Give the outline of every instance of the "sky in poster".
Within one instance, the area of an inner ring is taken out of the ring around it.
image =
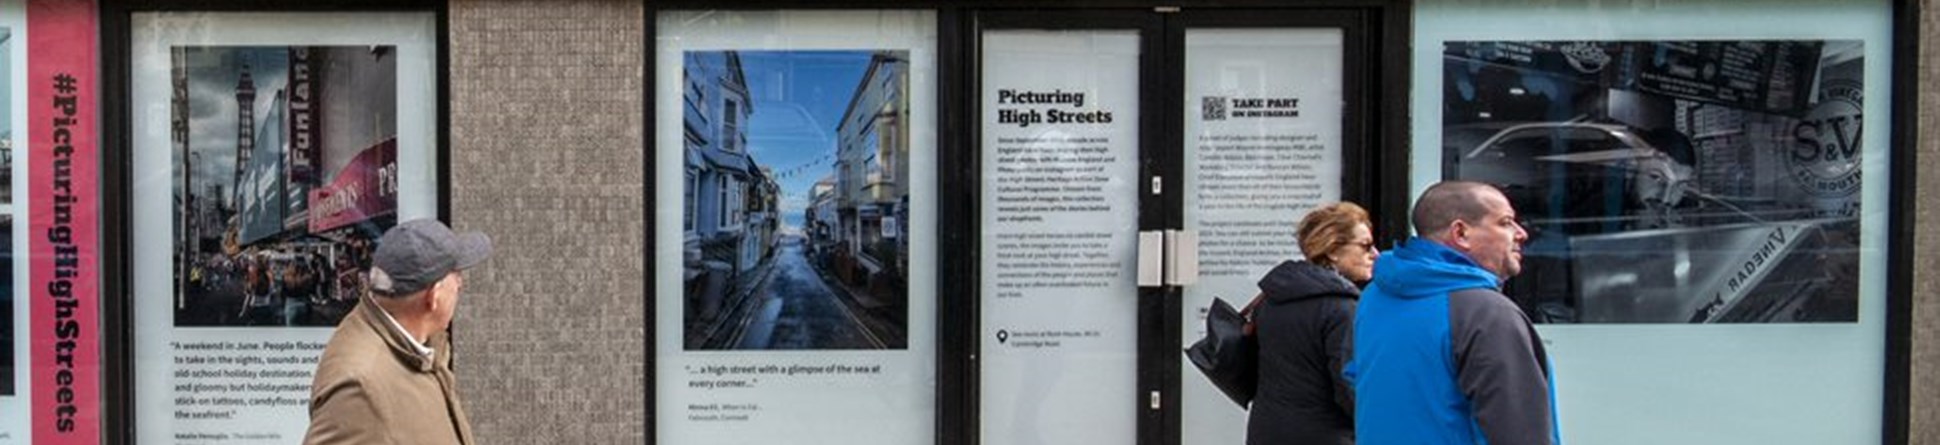
[[[190,146],[196,157],[191,163],[194,169],[192,180],[198,186],[189,193],[200,196],[206,192],[204,184],[221,184],[226,195],[232,193],[238,132],[237,125],[238,116],[237,89],[245,65],[255,86],[255,125],[260,129],[274,102],[276,92],[284,87],[288,70],[288,47],[188,47],[186,52],[187,76],[189,84],[189,112]],[[177,159],[174,184],[181,185],[181,162]],[[232,196],[221,196],[226,201]]]
[[[785,225],[800,228],[813,185],[833,172],[838,126],[869,64],[872,51],[748,51],[740,53],[746,78],[754,103],[749,125],[749,152],[759,164],[773,168],[782,191],[781,208]]]

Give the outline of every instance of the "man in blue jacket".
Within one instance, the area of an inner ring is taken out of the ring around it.
[[[1362,294],[1352,339],[1352,359],[1343,372],[1356,393],[1356,433],[1360,444],[1485,444],[1492,445],[1559,444],[1550,369],[1540,338],[1524,313],[1498,289],[1502,281],[1520,272],[1520,245],[1528,239],[1505,195],[1490,185],[1471,182],[1450,181],[1433,185],[1417,200],[1410,219],[1419,235],[1376,260],[1373,281]]]

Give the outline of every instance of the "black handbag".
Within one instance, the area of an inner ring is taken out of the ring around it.
[[[1188,359],[1221,391],[1243,408],[1248,407],[1255,394],[1258,371],[1256,365],[1258,350],[1250,319],[1251,312],[1261,299],[1257,298],[1243,311],[1236,310],[1222,299],[1215,297],[1207,315],[1206,336],[1185,350]]]

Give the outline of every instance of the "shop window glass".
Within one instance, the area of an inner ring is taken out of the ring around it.
[[[1442,178],[1494,184],[1507,194],[1530,232],[1521,273],[1505,282],[1505,292],[1538,324],[1555,367],[1564,441],[1575,443],[1860,443],[1880,438],[1886,283],[1891,78],[1893,7],[1886,1],[1704,1],[1611,8],[1592,2],[1432,1],[1418,3],[1415,37],[1415,159],[1441,159],[1441,163],[1419,163],[1412,182],[1417,191]],[[1692,428],[1687,419],[1728,411],[1732,421]]]
[[[376,239],[399,221],[437,216],[437,16],[432,12],[284,13],[134,12],[131,17],[129,100],[132,188],[130,226],[132,277],[134,425],[139,443],[167,443],[221,436],[287,442],[304,436],[308,424],[311,375],[332,329],[359,301]]]
[[[926,443],[934,440],[935,389],[935,182],[922,179],[879,194],[862,167],[874,156],[889,156],[917,171],[910,178],[935,178],[935,14],[927,11],[854,11],[658,11],[655,15],[653,151],[658,203],[691,197],[700,201],[681,207],[688,214],[656,213],[653,308],[655,443]],[[912,124],[900,135],[861,132],[861,124],[886,113]],[[907,211],[906,236],[887,238],[884,217],[890,211]],[[721,230],[675,231],[672,218],[694,219]],[[696,165],[699,180],[682,183],[672,170]],[[709,136],[689,145],[683,131]],[[854,425],[869,425],[870,434],[856,435]]]

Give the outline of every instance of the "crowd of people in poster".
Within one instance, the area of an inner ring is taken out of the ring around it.
[[[1861,110],[1863,58],[1861,41],[1488,41],[1447,43],[1444,49],[1443,129],[1444,176],[1492,183],[1504,189],[1530,230],[1522,274],[1507,282],[1506,290],[1536,321],[1556,323],[1709,323],[1848,322],[1857,321]]]
[[[176,326],[333,326],[358,302],[376,237],[396,223],[396,53],[392,46],[271,47],[192,46],[171,48],[171,120],[174,179]]]
[[[909,192],[908,58],[905,51],[693,51],[683,55],[684,212],[684,344],[687,349],[899,349],[906,348]]]

